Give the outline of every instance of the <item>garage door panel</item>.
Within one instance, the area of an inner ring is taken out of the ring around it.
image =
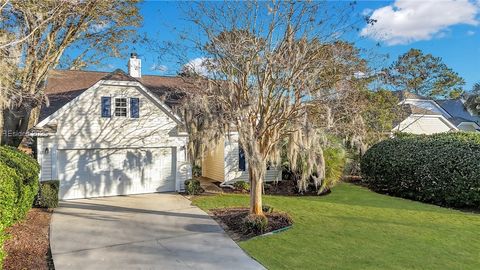
[[[156,148],[154,149],[99,149],[77,150],[59,150],[58,154],[59,166],[59,179],[61,180],[60,197],[66,199],[122,195],[169,191],[175,190],[174,164],[172,162],[172,148]]]

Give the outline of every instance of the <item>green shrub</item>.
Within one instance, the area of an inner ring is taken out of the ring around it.
[[[361,165],[363,180],[372,190],[397,196],[444,206],[476,208],[480,208],[480,133],[456,132],[431,135],[404,135],[378,143],[370,148],[362,158]]]
[[[2,146],[0,149],[0,162],[5,164],[10,167],[15,169],[20,176],[23,180],[25,184],[30,184],[30,183],[38,180],[38,175],[40,167],[36,160],[24,153],[20,151],[15,148],[7,146]]]
[[[14,222],[16,214],[16,203],[18,196],[19,191],[19,187],[18,183],[22,181],[15,170],[9,167],[2,163],[0,163],[0,230],[2,230],[10,225]]]
[[[200,177],[202,174],[202,168],[200,166],[196,165],[195,164],[192,168],[192,176],[195,177]]]
[[[36,205],[43,208],[56,208],[58,205],[59,180],[52,180],[50,181],[45,181],[40,183],[40,190],[38,196],[37,195]]]
[[[19,178],[13,178],[18,181],[14,181],[16,189],[16,193],[15,204],[18,211],[14,211],[14,220],[18,220],[23,218],[31,207],[33,203],[34,199],[38,192],[38,176],[40,167],[36,161],[31,157],[15,148],[6,146],[2,146],[0,149],[0,162],[15,170],[15,171]]]
[[[345,166],[346,162],[346,152],[343,147],[339,144],[332,144],[327,147],[323,150],[324,154],[325,166],[325,179],[322,183],[319,193],[323,192],[331,188],[341,180]]]
[[[244,232],[247,234],[253,233],[256,234],[262,234],[266,231],[268,224],[268,219],[266,216],[254,215],[249,215],[244,218],[243,222]]]
[[[195,179],[190,179],[185,181],[185,189],[188,195],[195,195],[199,194],[203,192],[203,189],[201,188],[199,180]]]
[[[235,189],[243,192],[251,190],[250,189],[250,184],[248,182],[244,181],[238,181],[234,183],[233,186]]]
[[[273,210],[274,208],[268,205],[263,205],[262,207],[262,211],[265,213],[273,213]]]
[[[38,182],[39,166],[35,160],[27,155],[13,148],[2,146],[0,148],[0,266],[4,255],[2,248],[5,238],[4,229],[13,224],[14,222],[23,218],[32,206],[34,198],[38,191]]]

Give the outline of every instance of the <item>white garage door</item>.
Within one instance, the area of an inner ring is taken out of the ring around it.
[[[169,191],[175,191],[175,171],[172,152],[172,148],[154,148],[152,149],[99,149],[77,150],[58,150],[58,174],[60,182],[60,198],[64,199],[85,198],[146,193]]]

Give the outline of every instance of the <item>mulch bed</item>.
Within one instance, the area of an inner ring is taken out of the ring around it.
[[[261,235],[261,233],[245,232],[242,224],[243,224],[242,220],[249,214],[249,209],[245,208],[226,208],[224,209],[215,209],[210,211],[213,217],[222,227],[231,238],[235,241],[241,241],[249,239],[256,236]],[[266,231],[263,232],[263,234],[274,231],[291,226],[292,222],[291,218],[285,213],[272,212],[274,213],[264,213],[268,219],[268,223]]]
[[[295,182],[291,180],[283,180],[276,183],[272,182],[265,183],[265,195],[271,195],[294,196],[320,196],[329,194],[332,191],[327,190],[321,194],[317,194],[317,191],[313,187],[305,192],[300,194],[297,190],[297,187]],[[248,194],[250,191],[242,191],[234,189],[227,187],[221,187],[224,193],[237,194]]]
[[[54,269],[49,246],[49,225],[52,212],[46,209],[36,208],[32,208],[28,213],[24,220],[5,230],[11,237],[4,243],[4,249],[7,255],[4,261],[3,269],[45,269],[49,270]]]

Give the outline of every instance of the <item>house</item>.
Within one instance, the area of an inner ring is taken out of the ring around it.
[[[246,162],[244,153],[242,148],[238,141],[238,133],[232,132],[222,140],[222,139],[211,149],[205,155],[202,160],[202,176],[221,182],[220,186],[229,186],[238,181],[242,181],[249,182],[248,165]],[[282,174],[282,170],[276,167],[271,166],[267,166],[267,169],[264,180],[266,182],[278,181],[281,180]]]
[[[397,132],[404,132],[418,134],[431,134],[458,130],[467,131],[480,131],[480,117],[471,113],[467,108],[463,99],[451,99],[437,100],[421,96],[404,91],[395,92],[400,101],[399,103],[403,108],[407,116],[401,122],[396,125],[392,131]]]
[[[66,70],[54,70],[48,75],[45,92],[49,102],[41,108],[38,124],[32,130],[33,135],[37,137],[37,157],[41,168],[40,181],[60,180],[59,199],[71,199],[173,191],[183,191],[185,180],[191,178],[191,167],[186,156],[187,134],[183,129],[182,118],[175,112],[180,99],[175,95],[187,83],[180,77],[141,75],[141,61],[133,53],[128,63],[128,74],[120,70],[116,70],[110,73],[104,72]],[[232,133],[205,157],[204,176],[213,178],[226,184],[239,180],[248,180],[245,162],[235,134]]]

